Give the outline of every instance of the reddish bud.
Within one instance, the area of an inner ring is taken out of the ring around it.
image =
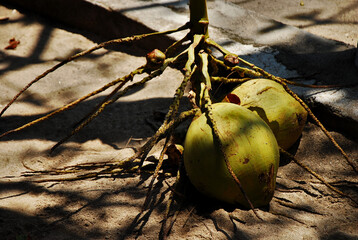
[[[230,66],[228,67],[232,67],[238,64],[239,62],[238,56],[234,54],[228,54],[224,56],[224,61],[225,65]]]
[[[161,51],[157,49],[154,49],[154,50],[147,54],[146,56],[147,64],[152,65],[159,65],[163,63],[166,57],[164,53]]]

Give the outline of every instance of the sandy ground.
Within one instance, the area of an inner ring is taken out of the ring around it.
[[[71,130],[71,126],[89,111],[90,107],[101,101],[107,92],[96,96],[73,110],[19,133],[12,134],[0,140],[0,233],[2,239],[158,239],[168,199],[171,191],[167,186],[175,181],[175,177],[161,177],[156,183],[148,209],[140,214],[150,179],[148,175],[122,174],[72,182],[33,182],[39,177],[31,176],[25,178],[19,176],[30,169],[39,170],[56,168],[88,162],[103,162],[123,159],[133,154],[134,148],[140,145],[153,134],[167,108],[181,79],[180,72],[170,69],[162,76],[141,89],[132,92],[115,104],[89,126],[51,155],[48,154],[51,147]],[[292,162],[282,159],[278,175],[275,196],[268,207],[256,210],[265,221],[258,220],[251,211],[212,201],[199,194],[189,186],[185,200],[177,196],[172,209],[179,209],[168,239],[354,239],[358,239],[358,220],[357,205],[348,199],[340,197],[328,189],[317,180]],[[95,36],[44,21],[30,14],[24,15],[9,8],[0,6],[0,16],[9,16],[9,21],[0,22],[0,85],[0,103],[3,107],[27,82],[67,56],[93,46],[96,40]],[[1,133],[34,119],[97,88],[114,79],[128,73],[145,62],[145,58],[124,52],[109,50],[101,50],[89,56],[74,62],[51,74],[33,87],[0,118]],[[296,156],[339,189],[358,200],[358,184],[356,175],[316,125],[308,122],[298,146]],[[358,139],[351,139],[331,129],[332,134],[352,159],[358,159]],[[20,40],[20,45],[14,50],[3,50],[9,39],[14,37]],[[150,155],[157,156],[158,152],[154,150]]]

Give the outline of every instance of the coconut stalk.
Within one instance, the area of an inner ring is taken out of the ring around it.
[[[207,5],[206,0],[190,0],[189,6],[190,14],[190,25],[191,31],[193,35],[195,34],[204,35],[206,38],[209,37],[208,30],[209,21],[207,11]]]

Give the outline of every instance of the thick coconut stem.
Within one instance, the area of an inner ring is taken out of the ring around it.
[[[190,17],[191,31],[193,35],[197,34],[204,35],[206,37],[210,36],[208,34],[208,25],[209,23],[207,11],[207,7],[206,0],[190,0],[189,9],[190,7]]]

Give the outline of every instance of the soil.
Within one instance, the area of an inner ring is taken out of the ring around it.
[[[156,182],[148,208],[141,212],[151,178],[149,174],[121,174],[109,175],[77,181],[39,181],[58,177],[52,175],[38,176],[29,174],[33,170],[49,170],[83,163],[117,161],[128,157],[153,134],[161,122],[162,118],[182,77],[178,70],[170,69],[160,77],[143,88],[132,92],[110,107],[104,114],[50,155],[48,150],[72,129],[73,124],[104,98],[106,92],[100,94],[71,110],[38,125],[0,139],[0,233],[2,239],[158,239],[169,198],[172,192],[170,187],[175,181],[175,176],[161,176]],[[358,223],[357,204],[334,193],[292,161],[282,158],[277,180],[277,186],[274,197],[269,206],[257,210],[260,220],[250,210],[217,202],[199,194],[186,181],[187,191],[184,199],[180,194],[175,198],[168,223],[173,223],[168,239],[354,239],[358,239]],[[50,22],[28,13],[21,13],[6,6],[0,6],[0,16],[10,17],[7,21],[0,22],[0,77],[0,103],[2,108],[29,81],[64,58],[94,45],[99,37]],[[89,56],[73,62],[53,73],[31,88],[0,118],[0,133],[7,131],[45,114],[129,72],[145,63],[145,58],[109,49],[102,49]],[[294,152],[295,156],[343,192],[358,200],[358,183],[356,174],[317,126],[308,122]],[[332,135],[353,160],[358,159],[358,141],[330,129]],[[14,50],[4,50],[11,38],[20,39],[20,44]],[[159,146],[150,153],[151,159],[157,159],[159,151]],[[148,162],[148,169],[152,170],[153,163]]]

